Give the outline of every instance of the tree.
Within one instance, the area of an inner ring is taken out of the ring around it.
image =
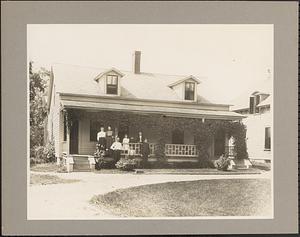
[[[47,82],[49,78],[50,72],[43,68],[42,68],[37,72],[33,72],[33,64],[32,60],[29,64],[29,68],[30,98],[30,155],[32,156],[36,147],[43,145],[44,139],[44,122],[47,114],[46,103],[44,99],[46,88]]]

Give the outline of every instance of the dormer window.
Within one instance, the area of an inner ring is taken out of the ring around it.
[[[109,94],[117,95],[118,93],[118,76],[116,75],[107,75],[106,78],[106,93]]]
[[[189,100],[194,101],[195,99],[195,83],[193,82],[185,82],[185,100]]]

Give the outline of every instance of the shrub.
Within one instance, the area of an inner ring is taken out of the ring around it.
[[[227,157],[223,155],[221,155],[219,159],[215,161],[215,165],[218,170],[221,170],[226,171],[228,168],[230,164],[230,158]]]
[[[122,158],[115,164],[116,168],[126,171],[132,171],[136,168],[137,164],[137,160],[135,159],[130,159]]]
[[[35,147],[35,153],[34,151],[35,156],[30,159],[31,165],[32,163],[36,164],[41,163],[45,163],[54,162],[55,160],[55,153],[54,146],[52,142],[48,142],[45,146],[39,146]]]
[[[200,159],[198,162],[198,167],[201,168],[215,168],[214,162],[212,160],[206,159]]]

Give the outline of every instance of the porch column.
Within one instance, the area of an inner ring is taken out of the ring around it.
[[[66,139],[67,137],[66,142],[66,155],[69,155],[70,153],[70,129],[68,126],[67,128],[66,131],[67,129],[67,134]]]
[[[225,154],[229,155],[229,136],[226,132],[225,134],[225,140],[224,138],[225,142],[224,140],[225,145],[224,143],[225,149],[224,154],[227,155]]]

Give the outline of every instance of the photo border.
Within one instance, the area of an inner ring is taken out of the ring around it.
[[[46,234],[183,234],[191,234],[250,233],[298,233],[298,192],[297,115],[297,110],[298,32],[298,2],[211,2],[1,2],[2,8],[2,73],[2,139],[2,181],[2,233],[27,235]],[[26,92],[28,85],[25,75],[27,75],[26,34],[27,24],[61,24],[69,24],[165,24],[274,24],[274,114],[275,112],[273,127],[274,147],[274,219],[257,219],[187,220],[86,220],[32,221],[26,219],[27,172],[26,168],[28,160],[19,158],[28,151],[28,138],[27,129],[28,121],[27,96]]]

